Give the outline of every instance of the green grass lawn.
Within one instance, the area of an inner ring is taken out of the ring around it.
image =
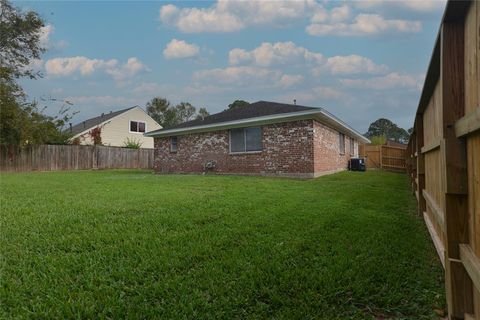
[[[344,319],[436,319],[434,309],[445,308],[442,269],[421,219],[416,216],[415,204],[405,175],[379,172],[355,173],[344,172],[311,180],[226,176],[154,175],[148,171],[91,171],[9,174],[1,174],[1,258],[0,318],[128,318],[135,319],[168,318],[203,319],[207,318]]]

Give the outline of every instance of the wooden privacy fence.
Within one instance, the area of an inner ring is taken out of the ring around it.
[[[367,159],[366,162],[367,169],[383,169],[387,170],[400,171],[404,172],[406,168],[406,149],[399,147],[383,145],[361,145],[359,149],[359,153],[360,157],[364,157]]]
[[[154,158],[154,149],[133,149],[105,146],[60,145],[36,145],[27,147],[11,146],[0,146],[0,171],[7,172],[38,171],[74,170],[89,169],[125,169],[130,168],[149,169],[153,168]]]
[[[480,319],[480,69],[480,1],[448,1],[443,19],[428,70],[415,119],[414,128],[407,149],[407,169],[418,204],[418,212],[424,219],[445,271],[445,284],[449,319]]]

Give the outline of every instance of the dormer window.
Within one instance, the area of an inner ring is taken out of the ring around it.
[[[130,121],[130,132],[139,133],[144,133],[146,130],[146,123],[141,121]]]

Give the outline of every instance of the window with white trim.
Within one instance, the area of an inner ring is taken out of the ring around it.
[[[339,133],[339,153],[341,154],[345,154],[345,134],[341,133]]]
[[[355,142],[354,138],[350,138],[350,155],[354,155],[355,151]]]
[[[170,151],[173,152],[177,152],[178,146],[178,141],[176,136],[172,137],[170,137]]]
[[[250,127],[248,128],[239,128],[230,130],[230,153],[255,152],[262,151],[262,127]]]
[[[130,124],[130,132],[144,133],[146,130],[146,123],[141,121],[132,121],[131,119]]]

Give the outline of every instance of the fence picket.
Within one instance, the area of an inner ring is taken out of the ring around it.
[[[5,172],[48,171],[90,169],[118,169],[122,168],[127,169],[135,168],[142,169],[153,169],[154,149],[133,149],[105,146],[54,145],[39,145],[22,147],[11,145],[0,145],[0,171]]]

